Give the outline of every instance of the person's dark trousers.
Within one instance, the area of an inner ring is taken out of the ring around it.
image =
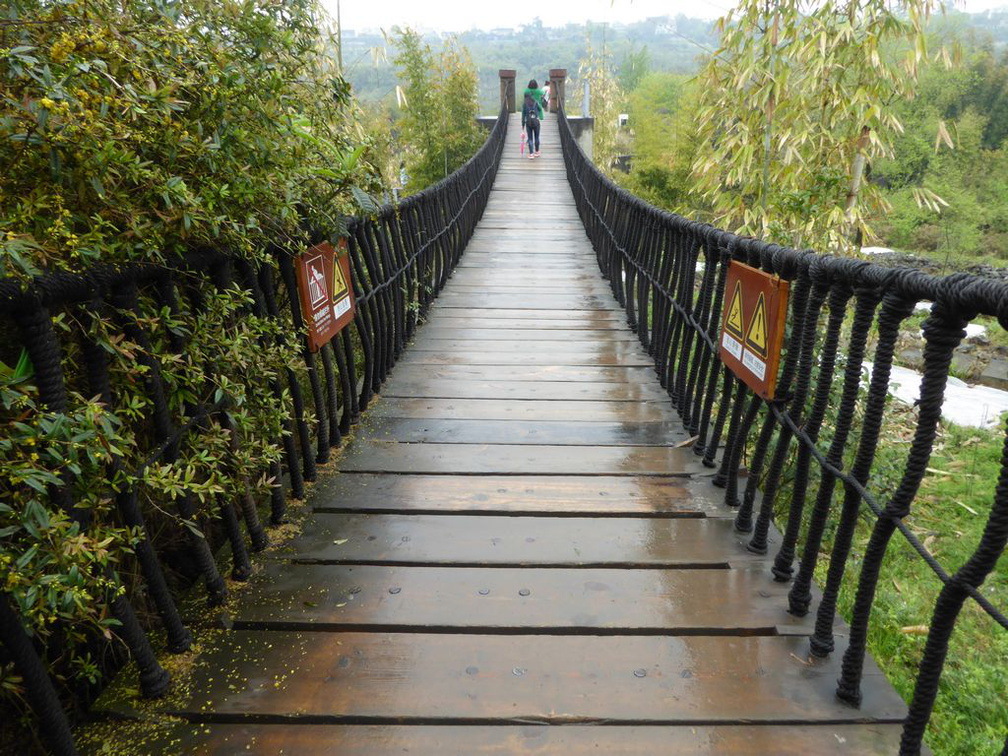
[[[534,123],[530,120],[526,122],[527,144],[530,153],[540,152],[540,124],[537,122]]]

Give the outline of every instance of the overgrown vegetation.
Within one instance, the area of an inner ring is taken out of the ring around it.
[[[372,145],[333,58],[326,20],[312,0],[277,3],[230,0],[69,0],[12,0],[0,20],[0,276],[24,280],[43,271],[87,269],[96,263],[177,262],[182,254],[209,247],[258,265],[273,266],[273,249],[298,250],[308,240],[307,227],[338,231],[341,217],[358,211],[356,200],[382,187],[370,160]],[[296,367],[297,339],[289,322],[255,317],[247,292],[183,274],[176,281],[177,307],[169,309],[145,294],[133,305],[53,312],[71,405],[60,414],[41,406],[30,363],[12,322],[0,321],[0,562],[4,590],[41,648],[69,708],[82,701],[81,681],[98,682],[117,622],[109,616],[108,601],[123,590],[142,606],[131,550],[141,533],[122,527],[112,505],[116,491],[136,486],[147,515],[149,533],[165,553],[182,553],[189,528],[214,539],[222,500],[260,500],[276,482],[267,475],[290,410],[289,397],[271,390],[271,380]],[[155,448],[149,432],[153,408],[145,390],[150,355],[157,355],[173,422],[184,427],[202,408],[216,407],[180,445],[177,459],[143,464]],[[7,658],[0,655],[0,703],[5,721],[30,721],[21,680]],[[81,348],[87,339],[99,345],[110,361],[111,402],[93,396]],[[123,336],[123,322],[141,323],[151,342],[145,348]],[[176,588],[190,579],[188,558],[167,561]],[[68,487],[81,518],[59,508],[51,491]],[[187,495],[198,508],[184,518],[175,505]]]

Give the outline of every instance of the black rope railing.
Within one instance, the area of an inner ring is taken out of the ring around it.
[[[86,329],[98,318],[138,347],[137,358],[143,369],[143,393],[151,411],[133,430],[146,453],[137,468],[126,472],[120,456],[107,469],[109,493],[115,498],[120,524],[140,534],[135,553],[145,587],[163,625],[169,652],[187,651],[193,641],[166,581],[162,561],[147,530],[136,482],[112,491],[112,481],[139,481],[148,467],[177,460],[181,446],[193,434],[201,434],[214,419],[236,440],[227,412],[228,399],[194,401],[181,408],[170,407],[164,373],[165,360],[184,353],[188,342],[176,332],[169,330],[159,353],[141,302],[147,299],[179,318],[205,310],[205,292],[238,286],[250,295],[250,314],[284,323],[286,332],[304,333],[293,269],[293,250],[278,245],[270,251],[274,264],[257,264],[213,250],[196,250],[172,266],[148,264],[98,265],[82,273],[51,272],[27,282],[0,278],[0,324],[16,335],[31,357],[41,411],[59,414],[69,410],[68,386],[81,385],[108,405],[113,403],[108,356]],[[268,379],[267,389],[279,406],[290,395],[278,451],[283,462],[271,464],[270,522],[284,521],[287,494],[302,499],[305,481],[313,481],[332,448],[339,445],[387,377],[422,318],[447,281],[484,211],[502,154],[508,116],[503,108],[485,144],[464,166],[440,182],[397,204],[383,207],[375,218],[358,218],[349,223],[348,251],[357,306],[352,335],[348,327],[317,353],[309,351],[306,338],[301,339],[303,366],[288,365],[283,379]],[[47,670],[42,649],[27,632],[10,595],[0,596],[0,644],[22,677],[26,695],[38,721],[38,730],[52,753],[76,754],[70,722]],[[234,498],[218,495],[216,503],[233,559],[232,577],[241,581],[250,575],[249,551],[264,548],[267,538],[246,479],[250,472],[238,469],[233,443],[226,464],[243,489]],[[170,684],[127,597],[117,591],[106,598],[110,614],[119,621],[118,632],[139,667],[143,695],[161,696]],[[205,582],[210,604],[221,602],[227,593],[206,533],[194,519],[197,509],[193,493],[186,491],[173,502],[178,518],[184,523],[190,558]],[[50,501],[87,528],[90,512],[75,506],[70,484],[51,486]],[[56,332],[52,318],[65,311],[73,311],[82,327],[79,333]],[[67,375],[67,352],[77,343],[83,358],[83,375]],[[309,428],[302,376],[306,381],[317,424]],[[206,365],[206,374],[215,376],[216,366]],[[313,232],[317,242],[326,234]]]
[[[902,737],[901,754],[919,754],[957,616],[970,597],[1000,628],[1008,628],[1005,614],[978,591],[1008,544],[1008,436],[985,530],[973,554],[962,567],[950,575],[904,523],[928,466],[938,427],[953,352],[965,336],[964,326],[979,315],[993,316],[1008,329],[1008,285],[963,274],[939,278],[908,269],[887,268],[859,260],[818,255],[744,238],[647,205],[603,176],[579,148],[561,110],[560,129],[567,174],[582,221],[616,300],[625,308],[628,322],[654,359],[658,377],[695,441],[694,450],[707,466],[718,467],[713,483],[725,488],[725,504],[737,508],[736,530],[750,534],[748,549],[766,554],[770,522],[778,503],[785,504],[783,541],[773,561],[773,578],[792,582],[787,609],[798,616],[811,611],[813,569],[823,554],[823,535],[831,522],[835,527],[826,580],[810,644],[811,654],[824,657],[834,650],[833,628],[841,582],[848,565],[857,518],[869,513],[875,521],[862,562],[837,696],[858,707],[869,618],[891,536],[898,530],[942,582]],[[718,348],[727,269],[733,259],[791,282],[788,347],[774,401],[762,399],[720,363]],[[883,505],[868,488],[885,418],[886,399],[899,327],[921,300],[934,303],[922,330],[925,342],[919,416],[903,476],[894,494]],[[863,363],[873,347],[873,369],[866,396],[861,385]],[[738,498],[740,467],[745,451],[750,452],[745,492]],[[778,502],[787,467],[792,471],[789,502]],[[820,448],[820,434],[832,413],[835,417],[825,449]],[[839,515],[833,505],[837,484],[844,490]],[[803,523],[808,530],[800,556],[797,552]],[[764,492],[754,521],[757,484]],[[858,406],[864,417],[853,422]]]

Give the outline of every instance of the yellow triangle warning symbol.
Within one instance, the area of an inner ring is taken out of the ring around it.
[[[347,295],[348,286],[345,280],[339,258],[335,258],[333,262],[334,273],[333,276],[333,290],[332,299],[335,303]]]
[[[765,360],[767,356],[767,342],[768,344],[765,294],[761,290],[745,337],[745,345]]]
[[[727,311],[724,328],[741,340],[744,335],[744,326],[742,304],[742,294],[741,281],[736,281],[734,290]]]

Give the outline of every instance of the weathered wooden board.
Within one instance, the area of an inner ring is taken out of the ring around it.
[[[672,421],[643,423],[582,422],[574,423],[535,421],[448,419],[388,418],[380,420],[369,421],[365,427],[370,436],[382,442],[392,441],[412,443],[469,444],[532,444],[554,446],[616,446],[666,446],[689,443],[682,426]]]
[[[516,374],[502,370],[502,365],[444,365],[434,366],[399,362],[388,383],[397,379],[400,375],[410,377],[421,375],[434,379],[491,380],[502,382],[514,380],[544,382],[581,382],[634,384],[655,381],[655,369],[650,366],[625,367],[621,366],[568,366],[562,365],[522,366]]]
[[[553,516],[583,515],[593,517],[628,516],[642,517],[671,516],[735,517],[735,510],[723,504],[724,492],[705,479],[694,480],[680,477],[550,476],[511,476],[385,475],[362,473],[343,473],[318,481],[311,500],[316,511],[433,514],[515,514]]]
[[[233,615],[235,626],[250,629],[330,629],[380,631],[431,631],[574,634],[744,635],[812,632],[815,614],[798,619],[786,611],[789,585],[777,582],[762,568],[708,570],[406,567],[361,565],[272,565],[254,579],[240,608]]]
[[[388,381],[381,389],[381,396],[388,397],[491,399],[500,400],[532,400],[609,401],[613,402],[668,401],[668,393],[655,381],[635,383],[589,382],[566,383],[554,381],[542,382],[531,380],[506,380],[482,381],[459,379],[432,378],[427,371],[415,370],[408,373],[404,370]]]
[[[474,351],[461,353],[448,351],[407,350],[401,358],[402,364],[473,365],[538,366],[586,366],[597,365],[601,366],[652,367],[654,362],[648,356],[627,354],[627,350],[615,348],[611,349],[600,346],[596,353],[587,350],[583,353],[569,352],[562,354],[552,354],[544,352],[502,354],[496,351],[494,344],[483,344],[484,351]]]
[[[581,421],[602,422],[611,421],[631,423],[671,420],[676,416],[666,401],[655,401],[636,404],[621,402],[563,401],[539,402],[532,400],[512,400],[444,399],[435,398],[425,399],[391,397],[378,401],[370,411],[374,418],[403,417],[561,421],[577,422]]]
[[[501,635],[390,633],[335,633],[233,630],[228,643],[203,653],[193,664],[191,689],[151,706],[169,715],[202,718],[310,719],[314,723],[356,722],[421,723],[677,723],[829,722],[844,724],[856,721],[893,722],[905,716],[905,705],[893,691],[873,683],[880,673],[870,665],[861,710],[853,710],[834,696],[842,652],[824,660],[809,658],[805,637],[697,637]]]
[[[549,517],[377,514],[318,514],[307,532],[276,553],[304,563],[490,566],[654,567],[709,568],[767,560],[745,549],[746,536],[735,531],[732,520],[691,518],[674,519],[660,518],[612,517],[601,521],[588,517]],[[771,552],[780,540],[775,532],[770,537]]]
[[[601,330],[585,328],[556,328],[544,329],[537,325],[531,327],[527,324],[513,329],[509,325],[487,328],[434,324],[426,324],[422,329],[422,339],[438,342],[448,340],[474,342],[494,342],[514,340],[520,335],[518,331],[526,332],[536,343],[549,342],[584,342],[596,344],[601,340],[639,344],[637,337],[625,330]]]
[[[701,475],[709,473],[691,449],[679,447],[627,446],[551,446],[532,444],[407,444],[377,439],[354,439],[339,462],[341,470],[351,472],[458,474],[471,475],[475,474],[644,475]]]
[[[518,754],[541,756],[645,756],[657,754],[668,756],[854,756],[873,753],[890,754],[898,752],[901,726],[882,724],[840,725],[830,723],[818,725],[624,726],[588,725],[549,726],[532,724],[507,726],[399,725],[316,725],[293,727],[289,724],[201,724],[175,723],[164,732],[152,731],[148,723],[137,727],[129,746],[135,756],[183,753],[198,756],[246,756],[250,753],[266,756],[399,756],[406,753],[416,756],[514,756]]]

